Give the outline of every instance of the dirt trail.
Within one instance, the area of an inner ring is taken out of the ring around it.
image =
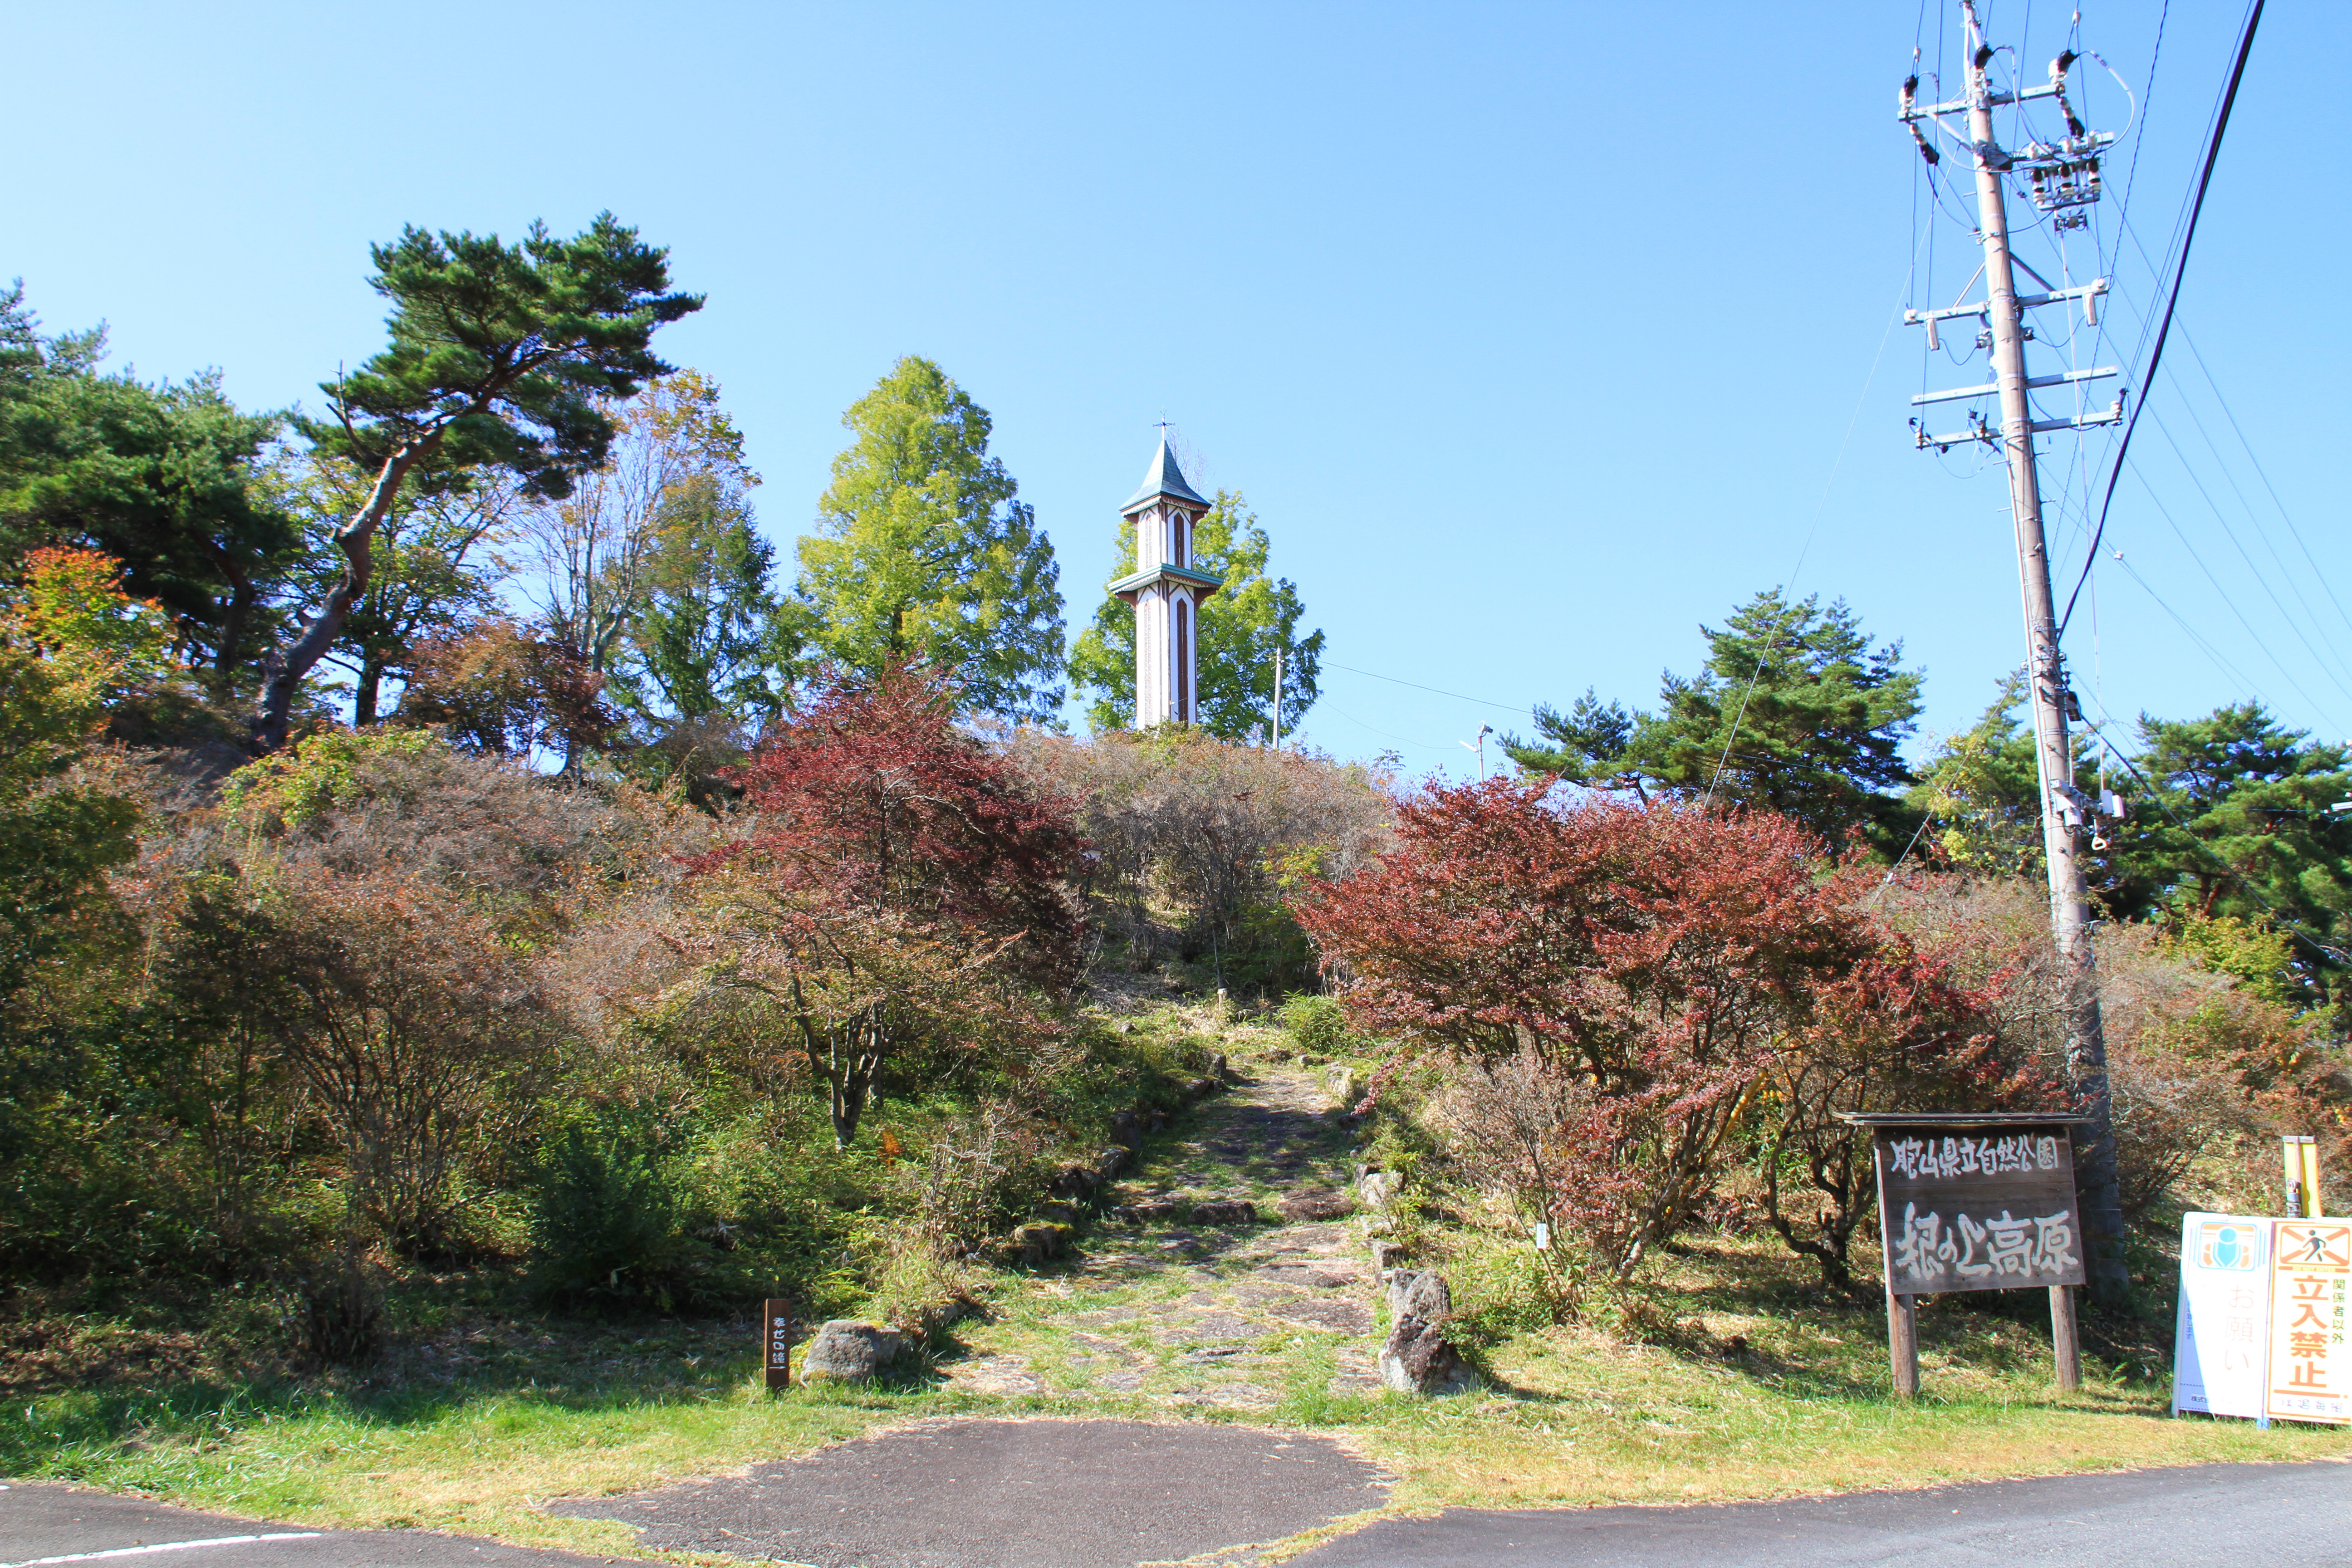
[[[1321,1083],[1306,1073],[1260,1063],[1228,1093],[1205,1101],[1147,1145],[1143,1160],[1104,1206],[1169,1197],[1252,1199],[1264,1222],[1251,1226],[1095,1221],[1064,1263],[1045,1270],[992,1321],[963,1324],[956,1333],[965,1351],[940,1367],[950,1384],[976,1393],[1112,1399],[1263,1411],[1282,1401],[1378,1391],[1374,1298],[1378,1280],[1346,1215],[1351,1142]]]

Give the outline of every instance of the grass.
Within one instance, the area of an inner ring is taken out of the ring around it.
[[[1486,1390],[1444,1400],[1403,1400],[1363,1386],[1367,1339],[1304,1328],[1216,1344],[1170,1328],[1249,1288],[1260,1230],[1185,1227],[1098,1234],[1076,1260],[991,1279],[994,1313],[958,1327],[940,1356],[895,1387],[762,1391],[749,1320],[596,1326],[514,1312],[512,1283],[484,1276],[412,1282],[398,1303],[401,1348],[362,1375],[299,1380],[138,1323],[131,1310],[48,1324],[47,1349],[0,1358],[0,1474],[66,1479],[311,1525],[436,1528],[592,1552],[637,1551],[625,1527],[542,1513],[545,1500],[633,1491],[792,1455],[910,1420],[955,1415],[1076,1415],[1234,1422],[1317,1430],[1347,1443],[1396,1476],[1390,1510],[1711,1501],[2144,1466],[2352,1458],[2352,1431],[2170,1416],[2162,1324],[2090,1318],[2084,1389],[2063,1398],[2051,1388],[2047,1321],[2037,1297],[1939,1298],[1921,1311],[1923,1398],[1908,1405],[1889,1399],[1881,1311],[1821,1289],[1817,1275],[1768,1236],[1704,1235],[1650,1261],[1614,1334],[1599,1325],[1529,1328],[1510,1305],[1512,1257],[1495,1235],[1459,1245],[1456,1301],[1485,1331]],[[1226,1113],[1213,1100],[1150,1149],[1130,1187],[1276,1194],[1303,1179],[1253,1154],[1213,1158]],[[1312,1155],[1306,1179],[1344,1178],[1348,1145],[1301,1112],[1285,1133]],[[977,1393],[950,1374],[991,1357],[1028,1370],[1034,1392]],[[1270,1032],[1171,1016],[1151,1027],[1195,1029],[1225,1049],[1263,1048]]]

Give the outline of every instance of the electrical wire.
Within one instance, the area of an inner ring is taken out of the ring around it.
[[[2257,649],[2263,652],[2291,687],[2313,710],[2320,712],[2331,728],[2341,728],[2301,686],[2284,662],[2271,649],[2252,623],[2236,605],[2158,496],[2141,467],[2134,462],[2130,469],[2140,481],[2150,500],[2225,605],[2242,626]]]
[[[2268,706],[2271,700],[2258,685],[2246,677],[2152,588],[2119,551],[2113,552],[2113,559],[2182,630],[2184,634],[2242,689],[2250,692]]]
[[[1525,714],[1532,711],[1528,705],[1513,705],[1447,691],[1410,681],[1323,660],[1318,668],[1340,670],[1466,701],[1496,708],[1507,712]]]
[[[1781,586],[1791,594],[1819,526],[1861,414],[1865,405],[1895,325],[1902,319],[1904,309],[1899,300],[1888,321],[1836,453],[1794,564]],[[1748,706],[1781,633],[1794,617],[1798,605],[1792,603],[1760,654],[1726,740],[1726,745],[1703,799],[1703,805],[1711,805],[1712,797],[1727,763]]]
[[[2058,623],[2058,636],[2062,641],[2076,601],[2095,563],[2113,500],[2138,420],[2147,403],[2147,395],[2161,359],[2177,305],[2199,219],[2266,0],[2252,0],[2223,100],[2210,135],[2203,165],[2173,272],[2173,279],[2151,354],[2141,377],[2142,396],[2134,405],[2118,446],[2084,568]]]
[[[2352,613],[2348,613],[2317,563],[2275,489],[2197,346],[2185,326],[2182,331],[2183,342],[2200,370],[2243,449],[2317,581],[2348,626],[2352,625]]]
[[[2245,547],[2224,512],[2189,463],[2187,454],[2164,421],[2161,415],[2153,416],[2158,429],[2180,462],[2190,483],[2213,513],[2222,531],[2277,610],[2282,619],[2297,637],[2319,669],[2348,698],[2352,698],[2352,689],[2347,689],[2342,677],[2329,668],[2327,661],[2296,621]],[[2344,664],[2330,640],[2328,647],[2339,668]],[[2290,580],[2290,590],[2295,592],[2300,602],[2300,594]],[[2196,424],[2200,434],[2205,433],[2200,420]],[[2311,616],[2306,603],[2304,606],[2305,616]],[[2277,552],[2273,547],[2272,555],[2277,561]],[[2284,561],[2279,561],[2280,569],[2284,572]],[[2269,547],[2269,540],[2264,536],[2265,546]],[[2326,640],[2322,629],[2322,640]]]

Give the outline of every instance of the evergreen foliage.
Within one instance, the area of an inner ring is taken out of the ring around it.
[[[1772,810],[1835,842],[1858,828],[1891,855],[1907,839],[1915,821],[1893,791],[1914,782],[1899,753],[1921,706],[1921,673],[1902,668],[1900,642],[1874,647],[1843,600],[1822,606],[1817,595],[1791,601],[1777,589],[1761,592],[1732,613],[1721,630],[1702,626],[1709,657],[1697,677],[1663,676],[1658,713],[1633,712],[1589,690],[1566,714],[1544,706],[1534,716],[1540,744],[1507,735],[1504,750],[1526,771],[1601,789],[1684,800],[1704,797]]]
[[[251,658],[273,623],[270,600],[300,541],[294,522],[257,480],[262,455],[283,424],[278,414],[242,414],[223,395],[216,372],[179,384],[145,384],[128,372],[102,375],[105,331],[43,337],[19,282],[0,292],[0,555],[12,560],[39,545],[87,546],[121,563],[131,595],[161,605],[189,662],[207,665],[223,686]]]

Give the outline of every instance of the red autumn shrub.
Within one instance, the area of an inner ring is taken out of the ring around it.
[[[1845,1238],[1869,1198],[1854,1183],[1854,1139],[1833,1112],[1935,1094],[2002,1100],[2021,1091],[1989,1052],[1973,994],[1951,983],[1941,963],[1879,928],[1862,903],[1865,885],[1801,827],[1773,815],[1559,800],[1549,784],[1500,780],[1426,791],[1400,808],[1397,847],[1364,872],[1312,889],[1298,913],[1324,953],[1358,975],[1343,1000],[1357,1025],[1464,1065],[1528,1058],[1552,1079],[1558,1121],[1543,1152],[1551,1218],[1585,1238],[1611,1273],[1623,1279],[1654,1243],[1683,1225],[1755,1139],[1778,1170],[1790,1163],[1844,1211],[1819,1237],[1783,1225],[1784,1239],[1842,1278]]]
[[[847,1143],[887,1063],[984,1057],[1011,1063],[1056,1032],[1041,1004],[1059,999],[1081,970],[1081,925],[1066,883],[1082,847],[1067,803],[1039,792],[1017,765],[958,727],[953,689],[901,668],[870,680],[837,677],[822,686],[796,716],[776,726],[734,778],[757,815],[751,834],[699,859],[703,905],[680,941],[701,960],[707,980],[766,997],[817,1078],[828,1083],[836,1138]]]

